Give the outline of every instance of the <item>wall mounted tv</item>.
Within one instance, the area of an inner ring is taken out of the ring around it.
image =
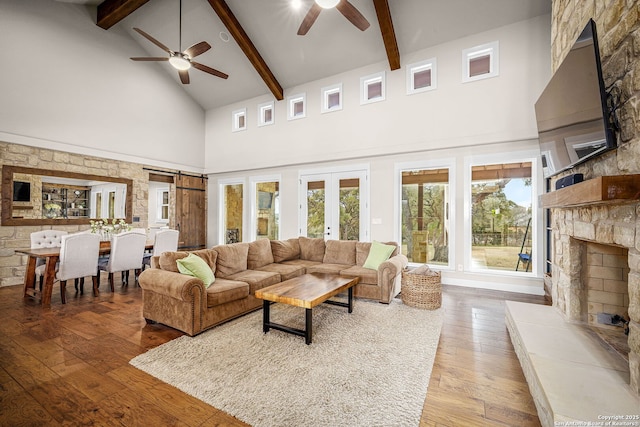
[[[30,182],[13,181],[13,201],[22,202],[30,202]]]
[[[604,85],[595,22],[590,20],[553,76],[535,104],[535,108],[544,177],[548,178],[596,156],[616,148],[616,141],[612,118],[612,111],[608,104],[608,96]]]

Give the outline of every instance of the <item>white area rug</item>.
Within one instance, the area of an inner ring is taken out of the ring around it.
[[[307,346],[303,338],[273,329],[265,335],[262,331],[262,309],[193,337],[183,336],[149,351],[131,360],[132,365],[253,426],[418,426],[442,326],[442,309],[431,311],[406,306],[396,299],[389,305],[361,300],[355,300],[353,313],[349,314],[346,308],[324,304],[313,309],[313,343]],[[299,328],[304,327],[304,309],[274,303],[271,308],[271,321]]]

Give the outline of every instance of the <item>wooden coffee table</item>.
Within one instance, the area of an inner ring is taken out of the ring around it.
[[[359,277],[351,277],[325,273],[310,273],[255,291],[255,296],[263,300],[263,330],[266,334],[271,328],[305,337],[305,341],[308,346],[312,341],[312,308],[323,303],[347,307],[350,314],[353,310],[353,287],[360,281]],[[270,305],[276,302],[306,308],[305,329],[303,330],[290,327],[270,321]],[[348,303],[328,299],[346,290],[348,291]]]

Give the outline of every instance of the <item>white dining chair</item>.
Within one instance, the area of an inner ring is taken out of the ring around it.
[[[98,264],[98,270],[107,272],[111,291],[114,292],[114,272],[124,272],[123,279],[123,285],[128,285],[129,270],[135,270],[135,279],[137,283],[137,278],[142,268],[142,262],[147,238],[145,233],[134,231],[130,231],[113,235],[111,239],[111,246],[110,253],[108,258],[101,258]],[[98,278],[98,286],[99,284],[99,276]]]
[[[150,266],[150,260],[152,256],[158,256],[165,252],[170,252],[177,251],[179,239],[179,231],[171,229],[164,229],[156,232],[154,238],[153,253],[145,253],[143,260],[143,271],[148,266]]]
[[[30,235],[30,246],[32,249],[41,248],[61,247],[61,237],[68,234],[68,231],[54,230],[42,230],[40,231],[32,232]],[[45,269],[36,269],[36,279],[39,281],[40,289],[42,289],[43,280],[44,276],[38,272],[43,273]],[[45,258],[38,258],[36,262],[36,268],[45,264]]]
[[[93,288],[94,296],[98,296],[97,270],[100,242],[100,236],[88,233],[77,233],[75,234],[68,234],[61,236],[61,241],[59,261],[56,267],[56,273],[55,280],[60,282],[61,301],[64,305],[66,302],[66,281],[72,279],[80,279],[80,288],[82,289],[85,277],[91,276],[93,280]],[[40,270],[40,275],[44,275],[45,264],[36,268],[36,271]]]

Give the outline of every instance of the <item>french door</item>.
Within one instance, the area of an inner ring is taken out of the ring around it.
[[[322,173],[300,174],[300,227],[299,234],[303,236],[336,240],[369,240],[369,233],[368,220],[369,215],[368,204],[368,175],[367,170],[352,170],[348,171]]]

